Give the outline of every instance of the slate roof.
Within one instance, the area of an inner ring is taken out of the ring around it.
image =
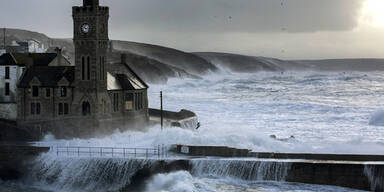
[[[6,53],[0,56],[0,65],[17,65],[16,61],[11,54],[7,53]]]
[[[28,58],[32,58],[33,60],[33,65],[36,66],[47,66],[57,57],[57,53],[6,53],[1,56],[0,57],[0,65],[11,65],[26,66],[27,64]]]
[[[42,67],[32,67],[26,70],[22,77],[21,78],[18,87],[22,88],[26,88],[30,87],[30,83],[33,79],[35,76],[40,82],[42,87],[57,87],[57,83],[64,77],[68,80],[70,84],[74,82],[75,76],[75,67],[73,66],[44,66]]]
[[[147,89],[148,85],[130,68],[128,64],[122,63],[114,63],[110,65],[123,65],[128,69],[128,73],[124,74],[110,74],[106,77],[110,78],[108,80],[108,90],[134,90]]]

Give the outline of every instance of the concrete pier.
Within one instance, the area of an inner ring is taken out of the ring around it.
[[[189,129],[196,129],[197,127],[198,120],[197,116],[194,112],[187,110],[183,109],[182,111],[176,112],[168,111],[164,110],[163,113],[164,126],[167,127],[177,127]],[[151,123],[156,124],[160,124],[161,118],[161,111],[162,110],[149,108],[149,114]]]

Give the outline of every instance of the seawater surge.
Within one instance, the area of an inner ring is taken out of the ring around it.
[[[268,180],[277,181],[284,181],[292,164],[288,162],[256,161],[230,160],[191,160],[192,167],[192,171],[193,175],[201,176],[216,177],[222,178],[229,177],[241,179],[245,180],[262,181]]]
[[[156,162],[156,160],[146,159],[139,159],[95,158],[69,158],[62,157],[58,158],[53,155],[43,155],[35,160],[25,181],[47,187],[50,189],[57,191],[117,191],[130,184],[132,176],[139,170]]]
[[[207,159],[185,160],[134,159],[116,158],[96,158],[74,157],[57,157],[52,154],[44,154],[37,158],[33,163],[29,171],[24,180],[25,183],[29,183],[43,187],[47,190],[62,191],[119,191],[130,186],[141,185],[145,185],[148,180],[157,174],[162,173],[168,173],[180,170],[188,171],[193,176],[203,178],[229,178],[254,181],[262,181],[266,180],[279,181],[284,181],[290,167],[290,163],[282,162],[263,162],[232,160],[205,160]]]
[[[366,165],[364,169],[364,174],[368,177],[372,192],[373,191],[384,191],[384,171],[381,169],[377,169],[377,166],[373,165]]]

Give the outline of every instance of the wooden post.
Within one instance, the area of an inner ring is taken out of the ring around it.
[[[160,111],[161,115],[160,113],[161,119],[161,130],[163,130],[163,95],[161,90],[160,93]]]

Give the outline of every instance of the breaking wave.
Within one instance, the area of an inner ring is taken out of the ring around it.
[[[179,171],[173,173],[159,174],[152,177],[150,181],[148,181],[145,191],[148,192],[160,191],[163,192],[194,192],[198,191],[197,187],[195,186],[195,182],[198,182],[198,179],[195,179],[189,172],[185,171]],[[215,190],[211,190],[212,192]]]

